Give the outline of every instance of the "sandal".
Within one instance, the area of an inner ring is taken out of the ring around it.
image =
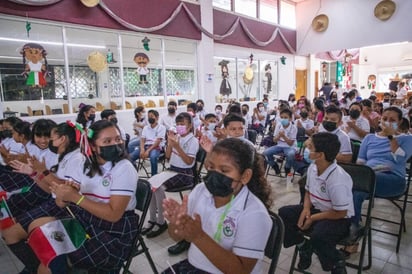
[[[343,246],[345,247],[339,249],[340,252],[345,259],[345,260],[347,259],[353,254],[358,252],[359,243],[356,243],[352,245]]]

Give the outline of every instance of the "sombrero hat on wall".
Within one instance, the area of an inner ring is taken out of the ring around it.
[[[80,0],[82,4],[86,6],[87,7],[94,7],[98,5],[100,1],[101,0]]]
[[[87,63],[90,69],[95,72],[100,72],[106,69],[108,65],[107,63],[106,56],[99,52],[95,51],[89,54],[87,58]]]
[[[393,1],[389,0],[384,0],[380,2],[375,6],[374,13],[375,17],[383,21],[385,21],[387,20],[392,16],[396,9],[396,5]]]
[[[312,27],[314,31],[319,32],[324,32],[328,27],[329,20],[327,15],[323,14],[321,14],[317,16],[312,20]]]

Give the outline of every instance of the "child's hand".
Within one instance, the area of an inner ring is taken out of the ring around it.
[[[192,242],[199,238],[203,233],[201,222],[201,218],[199,214],[195,214],[194,218],[193,218],[188,215],[184,215],[179,217],[178,223],[179,231],[179,235],[183,237],[186,241],[191,242]]]
[[[172,199],[164,199],[163,202],[164,215],[165,217],[171,224],[176,225],[179,216],[187,214],[187,208],[188,198],[186,194],[183,199],[182,204],[179,204],[176,200]]]
[[[10,162],[9,163],[9,164],[13,169],[16,172],[29,175],[33,173],[33,171],[32,167],[28,164],[26,164],[18,160],[14,160]]]
[[[213,144],[211,140],[205,135],[203,135],[200,139],[200,144],[203,149],[208,153],[210,153],[211,152],[213,148]]]
[[[297,226],[298,226],[301,230],[304,225],[305,221],[308,216],[310,217],[311,213],[309,209],[303,209],[298,220]]]

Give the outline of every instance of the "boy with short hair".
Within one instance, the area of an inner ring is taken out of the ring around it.
[[[296,205],[286,206],[279,209],[279,215],[283,219],[285,226],[285,233],[284,244],[285,248],[295,245],[299,246],[298,247],[300,258],[298,265],[299,270],[304,270],[310,267],[312,254],[314,252],[317,254],[321,263],[323,270],[329,271],[333,274],[341,274],[346,273],[344,258],[336,248],[336,244],[349,233],[350,222],[350,217],[354,215],[352,188],[353,183],[350,175],[341,167],[336,164],[336,156],[339,151],[340,145],[338,137],[332,133],[315,133],[307,142],[307,147],[310,151],[310,159],[314,162],[308,167],[307,178],[306,191],[303,205]],[[302,231],[309,232],[310,236],[309,240],[304,238]]]
[[[214,145],[217,141],[217,139],[215,135],[216,133],[215,129],[217,125],[217,119],[216,115],[212,113],[209,113],[205,115],[204,124],[201,128],[201,136],[207,136],[211,141]]]

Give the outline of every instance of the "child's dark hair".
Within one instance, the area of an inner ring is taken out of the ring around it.
[[[35,136],[40,137],[45,136],[50,137],[51,130],[57,126],[57,125],[53,120],[49,119],[38,119],[33,123],[32,130],[32,137],[31,141],[34,145],[35,141],[34,138]]]
[[[144,107],[143,106],[139,106],[135,108],[134,113],[136,120],[138,118],[137,115],[138,114],[140,114],[144,109]]]
[[[269,210],[273,202],[272,197],[272,190],[266,179],[264,167],[264,159],[262,155],[256,152],[255,148],[249,144],[239,139],[233,138],[228,138],[217,142],[213,148],[212,153],[229,155],[232,159],[235,166],[239,169],[239,173],[243,174],[244,171],[249,168],[252,169],[252,176],[247,185],[250,191],[258,197]]]
[[[226,128],[230,122],[242,122],[244,126],[245,122],[245,119],[240,115],[236,113],[228,113],[230,114],[226,115],[223,121],[224,127]]]
[[[187,104],[187,105],[186,109],[189,110],[187,109],[192,109],[195,113],[197,110],[197,104],[192,102],[192,103]]]
[[[403,133],[404,133],[408,132],[410,127],[410,123],[408,119],[404,117],[402,117],[402,118],[399,125],[399,131]]]
[[[241,115],[241,107],[240,103],[236,102],[235,102],[231,104],[228,110],[228,113],[231,114],[237,114]]]
[[[148,111],[149,115],[150,113],[153,114],[157,119],[159,116],[159,115],[158,111],[152,109]]]
[[[280,116],[282,114],[286,114],[290,117],[288,118],[292,118],[292,114],[293,115],[291,110],[287,108],[285,109],[284,109],[280,112]]]
[[[76,131],[75,127],[70,126],[68,123],[64,122],[57,125],[52,131],[60,137],[63,136],[67,137],[69,141],[67,146],[62,154],[60,154],[58,158],[58,162],[60,163],[63,158],[69,153],[79,148],[79,143],[76,142]],[[56,172],[57,172],[58,168],[58,164],[51,168],[51,171]]]
[[[398,119],[400,122],[402,119],[403,114],[402,111],[397,107],[391,106],[383,110],[383,113],[388,111],[392,111],[397,113]]]
[[[95,108],[94,106],[90,105],[86,105],[81,108],[80,108],[79,112],[77,116],[76,122],[80,123],[85,129],[87,122],[86,118],[84,114],[90,110],[90,109]]]
[[[211,113],[207,113],[209,114],[206,114],[204,119],[207,120],[211,118],[217,118],[215,114]]]
[[[19,134],[24,136],[25,140],[31,140],[31,125],[29,122],[25,121],[19,121],[21,122],[17,122],[13,127],[13,130]]]
[[[20,118],[12,116],[13,117],[9,117],[5,119],[4,119],[3,123],[6,122],[9,124],[10,124],[11,127],[14,127],[17,123],[23,121]]]
[[[93,133],[91,138],[87,138],[91,146],[96,146],[96,141],[99,137],[100,132],[108,128],[115,127],[120,134],[119,128],[113,123],[107,120],[99,120],[91,125],[89,128]],[[100,166],[97,160],[97,156],[95,152],[94,151],[90,157],[86,159],[84,166],[84,171],[87,176],[92,177],[96,174],[103,175],[102,170],[101,172]],[[122,152],[119,156],[117,160],[112,162],[113,166],[118,162],[124,159],[127,159],[127,154],[124,148]]]
[[[177,105],[176,101],[169,101],[168,104],[168,106],[172,106],[177,107]]]
[[[334,113],[338,115],[340,120],[342,119],[342,112],[337,106],[331,105],[329,106],[325,109],[325,113],[328,114],[332,114]]]
[[[362,103],[363,101],[359,102],[355,102],[351,103],[349,109],[354,105],[359,106],[362,111],[363,109],[363,104]]]
[[[185,122],[183,121],[188,121],[191,127],[189,131],[193,133],[194,129],[193,128],[193,119],[191,115],[189,113],[185,112],[182,112],[178,114],[175,119],[176,123]]]
[[[100,113],[101,119],[106,119],[110,116],[112,115],[116,115],[116,112],[114,110],[110,109],[106,109],[104,110]]]
[[[218,104],[216,106],[215,104],[215,109],[218,108],[220,108],[222,111],[223,109],[222,105]]]
[[[333,162],[336,158],[337,154],[339,153],[341,144],[337,135],[327,132],[323,132],[312,135],[311,139],[313,144],[315,148],[315,152],[323,152],[325,156],[326,161],[331,162]]]

